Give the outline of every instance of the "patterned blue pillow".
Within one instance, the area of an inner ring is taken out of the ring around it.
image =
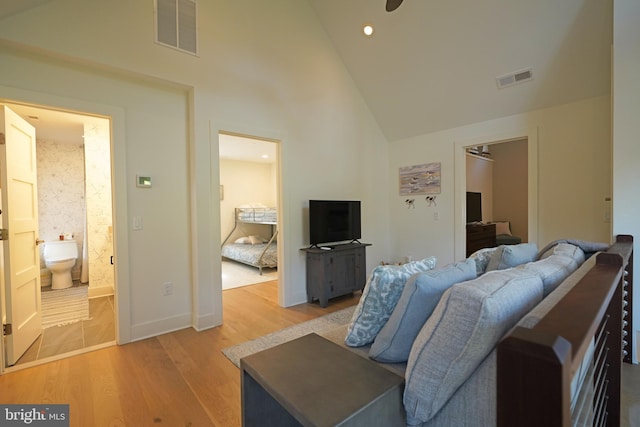
[[[491,248],[484,248],[477,251],[470,255],[467,259],[473,259],[476,264],[476,272],[478,276],[479,276],[485,273],[488,265],[493,254],[496,251],[497,247],[493,247]]]
[[[465,261],[413,275],[407,282],[395,308],[389,318],[376,337],[369,352],[369,357],[377,361],[385,363],[401,363],[407,361],[414,341],[424,324],[431,315],[443,294],[446,290],[455,284],[476,278],[476,264],[472,258]]]
[[[386,265],[376,267],[370,275],[350,323],[345,340],[345,344],[352,347],[356,347],[366,345],[374,341],[375,337],[385,324],[393,311],[402,293],[405,284],[410,276],[416,273],[427,271],[435,268],[437,261],[436,257],[430,257],[423,260],[408,263],[401,266]]]

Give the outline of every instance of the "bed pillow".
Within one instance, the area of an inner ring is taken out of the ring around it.
[[[486,271],[501,270],[513,267],[533,261],[534,261],[537,255],[537,245],[534,243],[521,243],[523,244],[511,245],[500,245],[492,255],[487,267]]]
[[[407,416],[407,425],[421,425],[435,416],[457,390],[495,347],[500,339],[527,313],[542,300],[543,286],[540,277],[521,269],[511,269],[489,272],[479,278],[454,285],[445,292],[431,316],[420,331],[411,349],[405,376],[406,383],[403,400]]]
[[[242,237],[235,240],[236,245],[237,244],[250,244],[251,242],[249,237]]]
[[[375,338],[389,318],[395,307],[407,281],[413,274],[430,270],[436,267],[437,260],[434,256],[425,259],[408,263],[400,266],[392,265],[383,265],[375,267],[369,277],[349,325],[345,339],[345,344],[352,347],[357,347],[370,344]]]
[[[510,223],[507,221],[500,221],[498,222],[493,222],[490,224],[495,224],[496,228],[496,235],[504,234],[507,235],[511,236],[512,234],[510,230]]]
[[[420,330],[432,313],[444,292],[454,284],[476,278],[476,263],[472,258],[461,262],[411,276],[404,288],[396,306],[388,320],[376,337],[369,352],[369,357],[377,361],[385,363],[399,363],[407,361],[413,343]]]
[[[258,244],[259,244],[263,243],[262,239],[257,236],[249,236],[250,243],[253,245]]]

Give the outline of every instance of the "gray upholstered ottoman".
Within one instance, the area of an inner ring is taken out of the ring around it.
[[[397,426],[405,426],[402,398],[404,378],[315,334],[311,334],[241,359],[242,419],[244,426]]]

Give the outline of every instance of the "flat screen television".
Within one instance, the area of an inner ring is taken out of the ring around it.
[[[466,223],[481,222],[482,220],[482,194],[478,192],[466,192]]]
[[[316,200],[309,200],[309,235],[311,245],[317,245],[325,243],[329,243],[349,241],[353,241],[361,238],[361,206],[360,201]]]

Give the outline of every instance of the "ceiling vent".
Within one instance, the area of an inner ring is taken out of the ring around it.
[[[172,47],[182,51],[197,55],[197,5],[195,0],[155,0],[155,27],[156,42],[160,44]]]
[[[518,71],[505,75],[496,78],[497,85],[500,89],[529,81],[533,79],[532,68],[522,70]]]

